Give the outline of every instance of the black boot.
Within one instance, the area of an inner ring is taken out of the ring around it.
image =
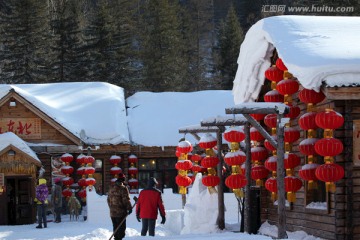
[[[35,227],[41,229],[42,227],[43,226],[39,224],[39,225]]]

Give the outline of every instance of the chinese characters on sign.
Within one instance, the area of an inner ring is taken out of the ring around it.
[[[353,160],[354,166],[360,166],[360,120],[354,120],[353,123]]]
[[[0,118],[0,134],[3,133],[8,132],[12,132],[14,133],[23,139],[41,139],[41,119],[39,118]]]

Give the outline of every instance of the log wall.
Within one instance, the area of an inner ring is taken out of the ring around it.
[[[335,162],[345,168],[345,177],[336,183],[336,192],[328,194],[327,198],[328,206],[328,210],[318,209],[310,209],[305,206],[310,203],[306,201],[306,193],[303,186],[296,194],[296,201],[291,207],[287,206],[286,219],[286,231],[298,231],[302,230],[309,234],[323,239],[334,240],[345,240],[360,239],[360,167],[354,167],[353,162],[352,144],[353,140],[353,120],[360,119],[360,101],[324,101],[323,103],[315,105],[318,112],[327,108],[331,108],[343,115],[345,119],[345,123],[341,128],[334,131],[334,137],[340,139],[344,145],[344,150],[342,154],[335,157]],[[273,204],[270,198],[271,194],[265,189],[262,193],[262,198],[263,207],[261,210],[262,223],[267,220],[271,224],[277,225],[278,218],[277,211],[277,205]],[[304,139],[304,131],[302,131],[301,137],[297,143],[293,144],[293,152],[302,157],[301,165],[295,169],[296,176],[298,176],[297,172],[304,163],[305,159],[298,150],[297,146],[300,141]],[[300,116],[306,112],[306,106],[302,104],[296,99],[294,104],[300,107],[302,111]],[[297,126],[297,120],[294,120],[292,126]]]

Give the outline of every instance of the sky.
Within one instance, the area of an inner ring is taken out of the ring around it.
[[[250,234],[238,232],[240,228],[238,209],[238,203],[233,193],[225,193],[225,230],[218,230],[216,226],[217,208],[217,195],[209,193],[208,189],[201,183],[201,174],[198,174],[194,183],[186,197],[186,204],[183,209],[181,195],[172,193],[172,189],[166,189],[162,195],[163,200],[166,211],[166,222],[163,226],[159,222],[161,218],[157,220],[155,231],[155,237],[140,237],[141,225],[136,219],[135,212],[128,216],[126,224],[127,226],[125,239],[138,240],[150,239],[155,240],[187,239],[206,240],[210,239],[215,240],[272,240],[271,236],[276,236],[277,232],[277,227],[266,222],[261,225],[259,234]],[[50,213],[47,217],[48,221],[48,228],[36,229],[37,224],[10,226],[0,226],[0,240],[102,240],[109,239],[112,233],[112,225],[106,200],[106,195],[100,196],[94,191],[90,191],[87,187],[88,216],[88,220],[84,221],[81,214],[78,221],[69,221],[69,215],[62,215],[62,223],[53,223],[54,218]],[[321,240],[302,231],[288,232],[288,239],[299,240]],[[139,195],[135,194],[131,194],[131,201],[134,205],[133,197]]]

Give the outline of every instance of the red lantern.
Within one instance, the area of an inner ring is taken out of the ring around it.
[[[179,186],[186,187],[190,185],[191,185],[192,181],[191,178],[187,177],[189,176],[184,176],[178,175],[176,177],[176,184]]]
[[[194,154],[194,156],[193,154],[191,160],[194,162],[200,162],[202,160],[202,156],[198,154]]]
[[[284,101],[284,96],[280,94],[277,90],[272,90],[268,92],[264,95],[264,101],[267,102],[279,102],[283,103]]]
[[[272,156],[270,157],[266,160],[264,165],[266,166],[264,167],[270,171],[276,172],[277,170],[277,156]]]
[[[307,113],[306,113],[300,117],[298,123],[301,129],[306,130],[315,129],[319,128],[318,127],[315,122],[315,118],[317,114],[314,112],[309,112]]]
[[[61,169],[60,169],[63,174],[68,175],[69,175],[73,173],[74,169],[72,166],[66,165],[64,166],[62,166]]]
[[[267,158],[268,157],[268,153],[266,149],[263,147],[254,147],[252,148],[251,149],[251,160],[255,162],[256,161],[261,161]]]
[[[344,177],[344,169],[340,165],[333,163],[327,163],[322,165],[317,168],[315,173],[317,178],[322,181],[327,183],[326,184],[326,190],[331,192],[335,192],[335,187],[334,182],[338,181]]]
[[[299,116],[300,112],[300,108],[297,106],[293,106],[290,104],[287,105],[290,107],[290,110],[288,114],[285,114],[285,117],[292,119],[296,119]]]
[[[225,185],[231,189],[236,189],[243,188],[247,183],[246,177],[244,175],[238,174],[233,174],[226,178],[225,183]]]
[[[129,167],[128,172],[128,174],[132,175],[136,175],[138,173],[138,169],[135,167]]]
[[[343,125],[344,121],[344,120],[343,116],[339,113],[332,110],[327,109],[326,111],[320,112],[316,114],[315,121],[317,126],[324,129],[335,129],[339,128]]]
[[[271,80],[269,81],[277,82],[281,81],[283,78],[283,71],[276,67],[277,66],[271,66],[273,67],[269,67],[265,72],[265,75],[266,79]]]
[[[80,165],[84,164],[84,158],[87,157],[83,154],[82,154],[78,155],[78,156],[76,160],[76,162]]]
[[[87,197],[86,189],[83,189],[78,192],[78,196],[83,199]]]
[[[92,186],[96,184],[96,180],[93,178],[86,178],[86,182],[87,186]]]
[[[181,153],[187,154],[187,153],[191,152],[193,148],[190,142],[186,140],[179,142],[177,148],[177,150]]]
[[[95,162],[95,158],[91,156],[85,156],[84,159],[84,163],[87,164],[91,164]]]
[[[292,127],[286,127],[284,130],[284,142],[292,143],[296,141],[300,138],[300,134],[299,130],[296,129]]]
[[[110,169],[110,174],[115,175],[122,173],[122,169],[119,167],[115,167],[117,166],[113,167]]]
[[[201,166],[197,165],[193,165],[191,170],[194,172],[201,172],[203,168]]]
[[[70,177],[65,177],[61,179],[62,182],[64,186],[69,186],[73,184],[74,183],[74,179]]]
[[[255,127],[251,127],[250,130],[250,138],[252,141],[256,141],[258,142],[264,140],[265,138]]]
[[[272,178],[267,179],[265,183],[265,187],[267,190],[271,192],[271,197],[273,201],[275,201],[277,197],[278,188],[277,187],[277,179],[274,177],[270,177]]]
[[[116,155],[112,155],[109,160],[109,162],[113,165],[118,165],[121,161],[122,160],[121,157]]]
[[[206,156],[206,157],[202,159],[201,163],[201,167],[202,166],[206,168],[211,168],[216,167],[219,162],[219,161],[218,157],[208,156]]]
[[[230,166],[235,165],[242,165],[246,160],[246,156],[244,152],[240,151],[235,151],[237,152],[229,152],[225,155],[224,160],[226,163],[226,164]]]
[[[263,120],[266,114],[255,113],[253,114],[248,114],[251,116],[256,120],[259,121]]]
[[[91,167],[85,167],[84,172],[84,174],[90,175],[95,173],[95,168]]]
[[[305,103],[310,104],[308,103],[314,104],[318,103],[324,100],[325,99],[325,95],[320,91],[321,92],[317,92],[313,90],[306,89],[303,89],[299,92],[298,96],[301,101]]]
[[[343,145],[341,141],[337,139],[333,138],[325,138],[321,139],[315,143],[315,152],[322,156],[335,156],[339,154],[343,151]]]
[[[128,182],[129,186],[133,188],[137,188],[139,184],[138,180],[133,178],[131,179],[129,179]]]
[[[204,176],[202,179],[203,186],[204,185],[208,187],[213,187],[217,186],[220,182],[220,178],[217,176],[207,175],[209,176]]]
[[[84,175],[85,173],[84,174],[85,168],[86,167],[81,167],[77,169],[76,172],[78,175]]]
[[[302,185],[302,181],[298,178],[293,176],[286,176],[284,180],[285,190],[287,193],[287,198],[289,202],[295,202],[296,198],[295,192],[296,192],[301,189]]]
[[[318,166],[319,168],[319,164],[311,163],[307,164],[305,164],[299,171],[299,175],[303,180],[310,181],[314,181],[318,180],[315,173],[317,168]]]
[[[190,170],[192,167],[192,162],[189,160],[180,160],[175,164],[175,168],[178,170]]]
[[[265,125],[269,127],[270,128],[276,128],[277,126],[277,114],[267,114],[264,119],[264,121]]]
[[[275,151],[277,150],[267,139],[264,141],[264,145],[267,150],[271,151]],[[275,135],[270,137],[272,138],[276,141],[277,140],[277,136]]]
[[[138,159],[137,156],[136,156],[133,154],[132,154],[128,156],[128,162],[131,163],[137,163]]]
[[[71,154],[67,153],[63,154],[60,158],[60,160],[66,163],[69,163],[73,161],[73,156]]]
[[[283,62],[281,58],[278,58],[276,61],[276,67],[281,70],[283,71],[287,71],[288,69],[287,68]]]
[[[299,145],[299,151],[305,155],[316,155],[315,146],[316,142],[320,139],[314,138],[309,138],[302,140]]]
[[[72,196],[72,191],[69,189],[67,188],[62,191],[62,195],[67,198]]]
[[[301,164],[301,159],[294,153],[285,153],[284,156],[284,168],[287,169],[292,169],[296,167]]]
[[[258,186],[262,186],[263,184],[261,179],[267,178],[269,171],[262,165],[256,165],[258,166],[253,166],[251,169],[251,178],[255,180],[256,180],[256,185]]]
[[[216,146],[217,145],[217,141],[216,138],[211,135],[211,134],[208,133],[206,134],[202,137],[201,138],[199,142],[199,146],[203,149],[210,149]]]
[[[82,178],[78,180],[78,185],[81,187],[86,187],[87,185],[86,178]]]
[[[227,129],[224,133],[224,139],[228,142],[240,142],[244,140],[245,139],[245,135],[242,129],[238,127],[234,127]]]
[[[283,95],[291,95],[296,93],[299,89],[299,84],[296,79],[291,78],[289,79],[285,79],[280,81],[276,86],[276,91],[277,89],[279,93]]]

